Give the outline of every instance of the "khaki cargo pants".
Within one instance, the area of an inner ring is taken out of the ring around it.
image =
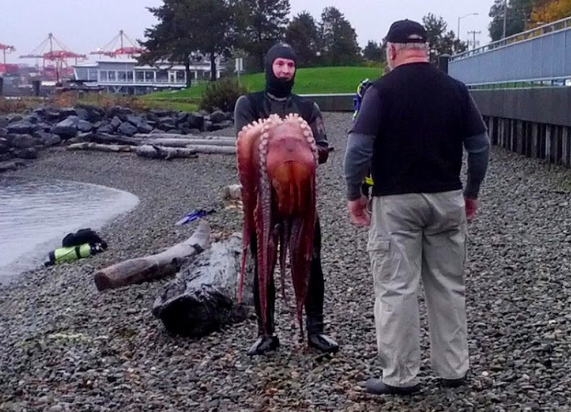
[[[372,198],[368,248],[374,282],[375,300],[374,310],[377,342],[384,383],[399,387],[416,385],[420,362],[420,335],[418,293],[421,278],[424,287],[428,313],[430,340],[430,356],[433,370],[439,378],[456,379],[464,376],[469,368],[465,306],[465,291],[464,268],[466,256],[466,237],[467,225],[462,190],[430,194],[411,194],[377,197]]]

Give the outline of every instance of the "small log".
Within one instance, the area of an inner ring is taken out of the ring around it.
[[[203,135],[194,135],[190,134],[186,135],[181,134],[159,133],[149,133],[151,134],[136,133],[132,138],[147,139],[168,139],[173,138],[201,140],[223,140],[234,139],[230,136],[225,136]]]
[[[154,303],[152,311],[153,315],[161,320],[167,331],[172,334],[190,337],[201,337],[218,330],[223,326],[243,321],[249,316],[253,302],[253,266],[250,258],[247,263],[242,305],[237,305],[237,292],[240,268],[242,236],[236,232],[227,240],[213,243],[209,249],[205,251],[194,260],[184,266],[173,281],[169,282],[157,296]]]
[[[190,145],[194,145],[223,146],[236,146],[236,140],[234,139],[215,140],[201,139],[193,139],[171,138],[164,138],[162,139],[148,139],[144,141],[144,145],[156,145],[168,147],[186,147]]]
[[[112,135],[104,133],[94,133],[90,135],[89,134],[88,138],[91,142],[95,143],[106,144],[115,144],[130,145],[134,146],[142,144],[142,140],[138,138],[128,137],[126,136]]]
[[[136,146],[124,145],[101,144],[97,143],[84,142],[80,143],[71,144],[67,146],[67,150],[78,150],[89,151],[112,152],[132,152]]]
[[[143,145],[136,148],[135,152],[139,157],[143,157],[155,159],[164,159],[168,160],[176,158],[197,158],[198,156],[196,150],[192,150],[187,148],[170,148],[158,146],[147,145]]]
[[[189,259],[200,253],[210,245],[210,227],[207,221],[201,219],[196,230],[192,236],[185,241],[175,245],[160,253],[148,256],[137,258],[127,260],[99,270],[95,273],[94,278],[96,286],[99,291],[118,288],[164,278],[177,273],[184,262]]]
[[[187,149],[195,151],[196,153],[207,154],[232,154],[232,155],[236,154],[236,148],[235,144],[231,146],[225,146],[203,145],[192,145],[186,146]]]

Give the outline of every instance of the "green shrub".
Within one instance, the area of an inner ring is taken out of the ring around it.
[[[237,99],[242,95],[248,92],[246,88],[240,85],[235,78],[221,78],[214,82],[209,82],[203,92],[200,104],[200,108],[207,111],[212,111],[218,109],[227,112],[233,112]]]

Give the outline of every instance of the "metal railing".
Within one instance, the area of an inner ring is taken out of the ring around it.
[[[526,31],[450,57],[448,66],[449,74],[472,87],[492,87],[496,85],[505,85],[513,87],[517,83],[523,83],[529,86],[540,85],[571,85],[571,17],[561,20]]]

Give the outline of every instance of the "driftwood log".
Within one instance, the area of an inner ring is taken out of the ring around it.
[[[133,152],[136,146],[127,145],[109,144],[91,143],[85,142],[67,145],[67,150],[91,151],[112,152]]]
[[[136,148],[135,152],[137,156],[142,157],[154,159],[164,159],[168,160],[178,158],[197,158],[198,156],[197,151],[185,148],[171,148],[158,146],[144,145]]]
[[[148,145],[156,145],[170,147],[185,147],[197,145],[202,146],[202,145],[215,146],[236,146],[236,139],[229,139],[211,140],[207,139],[173,138],[150,138],[148,139],[142,140],[142,143]]]
[[[88,136],[88,140],[94,143],[107,144],[113,144],[130,145],[135,146],[141,144],[142,140],[137,138],[130,137],[117,135],[112,135],[104,133],[93,133]]]
[[[148,139],[167,139],[172,138],[189,139],[212,140],[226,140],[233,138],[230,136],[225,136],[203,135],[195,135],[189,134],[185,135],[181,134],[161,133],[152,133],[146,134],[140,133],[136,133],[132,138],[137,138],[145,140]]]
[[[172,334],[190,337],[202,337],[214,331],[220,330],[223,326],[240,322],[244,320],[249,316],[253,303],[253,267],[251,259],[248,259],[242,304],[237,306],[237,289],[240,269],[241,251],[241,234],[235,233],[226,240],[214,243],[206,250],[184,266],[173,281],[169,282],[157,296],[153,306],[152,312],[154,316],[161,320],[167,331]]]
[[[185,261],[200,253],[210,246],[210,227],[207,221],[200,220],[197,228],[193,235],[185,241],[175,245],[160,253],[148,256],[137,258],[127,260],[99,270],[94,274],[94,281],[99,291],[118,288],[126,286],[164,278],[168,276],[176,274],[181,268]]]
[[[138,156],[143,157],[157,159],[166,159],[166,160],[178,158],[197,158],[199,153],[204,154],[235,154],[237,148],[228,146],[205,146],[207,145],[188,146],[183,148],[173,147],[167,147],[156,145],[144,145],[142,146],[138,146],[135,151]]]

